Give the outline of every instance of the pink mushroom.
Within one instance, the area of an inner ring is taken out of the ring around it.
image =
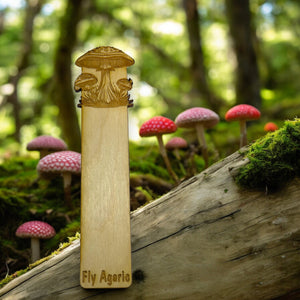
[[[260,111],[253,106],[246,104],[241,104],[235,106],[228,110],[224,118],[228,121],[239,121],[240,125],[240,147],[246,146],[247,142],[247,134],[246,121],[255,120],[259,119],[261,114],[260,115]]]
[[[269,122],[267,123],[266,123],[264,127],[264,131],[269,132],[273,132],[277,130],[278,130],[278,126],[274,123],[273,122]]]
[[[27,144],[27,150],[30,151],[39,151],[40,153],[40,158],[42,158],[47,155],[53,152],[67,150],[67,146],[65,142],[63,140],[47,135],[43,135],[37,137],[31,141]]]
[[[81,154],[73,151],[61,151],[50,154],[46,156],[40,160],[37,166],[37,170],[41,175],[50,173],[51,174],[61,174],[63,178],[64,184],[64,190],[65,200],[69,208],[72,208],[71,195],[71,188],[72,174],[81,174]]]
[[[48,239],[53,237],[56,233],[54,228],[50,225],[44,222],[40,221],[30,221],[25,223],[18,227],[16,231],[16,236],[22,238],[30,238],[31,240],[31,261],[32,263],[40,259],[40,239]]]
[[[165,117],[161,116],[156,116],[147,121],[143,123],[139,131],[139,133],[141,137],[145,137],[156,136],[158,141],[160,152],[162,156],[168,171],[170,175],[174,180],[176,182],[178,182],[178,178],[172,168],[165,149],[162,137],[163,134],[174,133],[177,129],[175,123],[171,120]]]
[[[179,161],[180,157],[179,149],[182,149],[187,148],[188,144],[187,144],[186,140],[180,137],[174,137],[168,141],[165,146],[167,150],[173,151],[174,153],[174,154]]]
[[[209,109],[200,107],[195,107],[186,110],[178,115],[175,120],[176,126],[184,128],[195,128],[197,136],[201,149],[205,164],[205,168],[209,167],[208,166],[208,157],[207,146],[205,138],[204,130],[212,127],[216,125],[219,121],[219,117],[216,113]]]

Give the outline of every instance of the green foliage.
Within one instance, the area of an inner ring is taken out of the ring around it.
[[[158,177],[170,180],[170,177],[165,167],[157,146],[151,145],[139,145],[135,143],[131,142],[129,147],[130,157],[130,168],[131,172],[135,173],[146,174],[151,174]]]
[[[240,185],[251,188],[261,188],[276,189],[280,187],[288,181],[295,177],[300,175],[300,120],[296,119],[295,121],[286,121],[283,127],[273,133],[269,133],[250,146],[247,156],[250,162],[246,166],[242,167],[236,178],[236,180]]]

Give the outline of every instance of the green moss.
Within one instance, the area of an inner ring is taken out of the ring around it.
[[[251,145],[246,155],[250,162],[240,169],[239,173],[235,178],[238,184],[244,187],[255,188],[262,188],[275,189],[280,187],[287,182],[300,174],[300,119],[296,119],[293,121],[286,121],[282,128],[261,138]]]

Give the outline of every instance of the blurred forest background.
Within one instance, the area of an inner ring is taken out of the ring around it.
[[[109,0],[0,0],[0,156],[4,158],[16,153],[25,153],[26,144],[37,135],[47,134],[63,138],[71,150],[80,151],[80,109],[76,107],[81,94],[75,94],[73,88],[74,81],[81,71],[74,63],[79,56],[97,46],[112,46],[122,50],[134,58],[136,62],[128,71],[135,84],[130,94],[135,106],[129,110],[130,130],[130,140],[138,140],[138,127],[148,119],[156,115],[163,115],[174,120],[177,114],[190,107],[203,106],[218,112],[221,119],[218,129],[229,145],[232,141],[232,129],[238,140],[238,125],[223,122],[226,110],[237,103],[250,103],[262,111],[261,123],[274,120],[279,126],[283,120],[300,116],[300,87],[299,83],[300,67],[300,2],[292,0],[203,0],[199,1],[193,0]]]
[[[120,49],[135,59],[135,64],[128,69],[129,76],[133,81],[133,88],[130,92],[135,106],[129,109],[130,157],[130,191],[131,211],[157,198],[171,189],[173,184],[160,157],[155,138],[139,139],[138,131],[142,123],[155,116],[162,115],[173,120],[185,109],[200,106],[212,109],[220,115],[220,122],[207,132],[210,161],[215,162],[239,149],[239,126],[237,122],[228,123],[224,119],[226,111],[236,104],[245,103],[253,105],[261,110],[261,119],[251,124],[248,131],[248,140],[252,141],[265,134],[264,123],[273,121],[280,127],[286,119],[293,119],[300,116],[300,2],[293,0],[141,0],[0,0],[0,269],[0,278],[4,278],[16,271],[27,266],[30,258],[28,241],[15,238],[15,231],[22,221],[42,220],[51,224],[57,232],[57,236],[43,244],[42,252],[45,256],[57,248],[59,244],[80,230],[80,178],[73,178],[72,192],[73,210],[64,205],[63,183],[61,178],[42,180],[37,177],[38,152],[32,155],[26,151],[26,144],[38,135],[50,135],[64,139],[71,150],[80,152],[80,110],[77,106],[81,93],[75,93],[73,85],[81,70],[75,64],[75,60],[87,51],[99,46],[112,46]],[[191,145],[179,162],[174,155],[170,155],[172,165],[180,179],[185,179],[202,170],[204,165],[197,147],[193,147],[194,135],[180,129],[174,135],[183,135]]]

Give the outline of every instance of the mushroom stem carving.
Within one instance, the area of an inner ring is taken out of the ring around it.
[[[105,70],[101,70],[101,79],[98,90],[98,96],[99,100],[104,99],[105,102],[108,103],[115,100],[116,90],[114,87],[114,86],[111,81],[110,74],[110,70],[103,69]]]

